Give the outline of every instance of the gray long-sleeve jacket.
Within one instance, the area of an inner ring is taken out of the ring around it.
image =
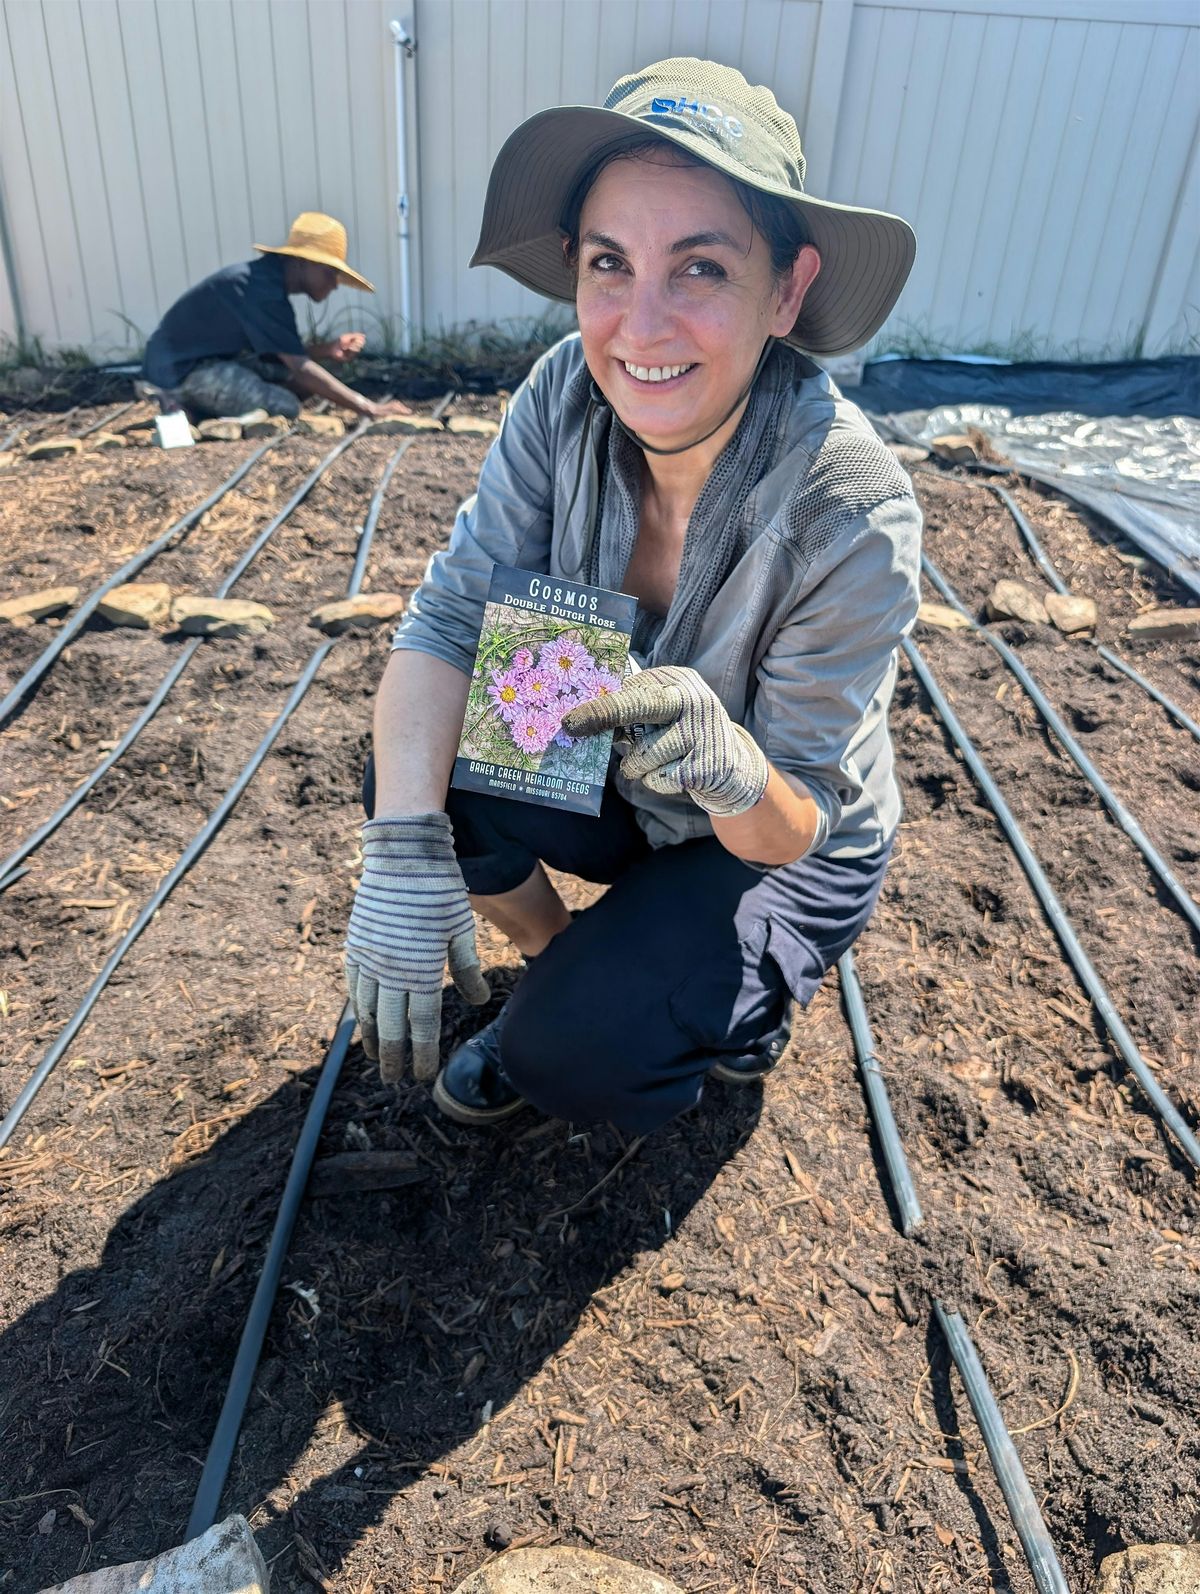
[[[778,768],[803,780],[825,818],[814,849],[825,856],[851,858],[876,852],[891,839],[902,813],[886,719],[896,675],[896,644],[914,622],[918,604],[920,513],[908,478],[861,414],[811,361],[777,344],[757,381],[738,431],[717,462],[689,523],[676,594],[665,619],[640,612],[632,648],[641,665],[688,664],[699,672]],[[640,453],[603,407],[598,412],[580,341],[574,334],[543,355],[515,395],[481,472],[477,493],[461,505],[447,549],[435,555],[395,634],[393,647],[425,651],[470,674],[493,565],[513,565],[619,589],[637,533]],[[712,833],[708,816],[686,798],[661,796],[617,777],[652,845],[670,844]]]

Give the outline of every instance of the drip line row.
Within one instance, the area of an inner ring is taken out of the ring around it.
[[[931,1307],[963,1382],[1003,1496],[1030,1567],[1038,1594],[1069,1594],[1069,1588],[1024,1469],[963,1318],[957,1310],[934,1297]],[[923,1226],[924,1217],[884,1081],[852,952],[848,950],[838,962],[841,990],[873,1127],[880,1143],[903,1236],[910,1237]]]
[[[61,1032],[43,1056],[0,1125],[0,1149],[7,1144],[34,1099],[86,1021],[116,968],[187,872],[198,861],[249,784],[290,717],[307,692],[336,639],[330,638],[317,645],[279,715],[212,813],[192,839],[116,947]],[[409,436],[395,452],[372,499],[361,537],[347,596],[357,595],[387,486],[398,463],[415,439]],[[306,492],[320,473],[363,432],[360,427],[331,451],[305,483]],[[264,531],[229,580],[233,580],[267,540]],[[439,418],[449,406],[452,395],[447,392],[433,413]],[[269,530],[282,519],[278,515]]]
[[[962,726],[919,650],[908,638],[901,643],[904,654],[993,811],[1024,870],[1067,956],[1113,1043],[1149,1101],[1195,1169],[1200,1169],[1200,1142],[1154,1076],[1117,1011],[1105,984],[1083,947],[1052,885],[984,762]]]
[[[1000,637],[972,617],[951,585],[930,558],[922,554],[922,571],[946,601],[969,623],[971,632],[991,646],[1021,685],[1050,729],[1122,830],[1138,849],[1194,930],[1200,935],[1200,908],[1177,878],[1137,821],[1113,791],[1090,760],[1013,649]]]
[[[204,638],[197,636],[186,643],[139,715],[116,745],[54,813],[8,856],[0,864],[0,894],[25,872],[19,866],[48,839],[128,750],[149,721],[153,718],[203,642]],[[338,457],[362,435],[369,422],[364,421],[329,451],[258,535],[215,592],[216,598],[225,598],[278,530],[291,516]]]
[[[1029,521],[1009,492],[996,482],[987,478],[998,473],[1011,474],[1008,468],[980,465],[973,469],[971,481],[994,495],[1006,508],[1031,556],[1053,589],[1063,596],[1072,596],[1071,591],[1044,550]],[[1089,644],[1110,667],[1133,682],[1162,707],[1173,720],[1200,741],[1200,724],[1166,694],[1109,647],[1094,639]],[[940,480],[967,485],[962,479],[950,473],[926,468],[919,469],[919,474],[934,476]]]
[[[75,431],[64,431],[63,425],[76,411],[80,406],[75,406],[60,417],[53,417],[45,423],[46,430],[54,435],[81,439],[101,430],[105,430],[139,404],[141,400],[136,398],[121,404],[106,414]],[[5,452],[27,437],[27,425],[17,424],[0,441],[0,452]],[[54,430],[55,422],[59,423],[58,430]]]
[[[244,460],[231,475],[207,497],[174,522],[157,538],[129,559],[119,570],[91,592],[76,608],[52,641],[30,665],[20,679],[0,702],[0,728],[13,718],[28,696],[87,622],[105,596],[117,587],[131,580],[153,559],[178,539],[182,540],[209,510],[237,486],[266,453],[282,440],[283,435],[269,439]]]

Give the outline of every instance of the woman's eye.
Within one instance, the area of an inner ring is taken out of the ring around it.
[[[689,263],[685,270],[684,275],[695,278],[706,278],[712,280],[719,280],[725,277],[725,271],[716,262],[709,260],[698,260]]]
[[[620,257],[612,254],[601,254],[593,258],[590,263],[590,269],[602,273],[611,273],[621,269],[622,263]]]

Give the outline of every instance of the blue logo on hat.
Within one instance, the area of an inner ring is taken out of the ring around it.
[[[677,98],[663,97],[653,97],[649,115],[683,115],[693,117],[706,124],[713,131],[725,131],[731,138],[740,139],[744,134],[743,124],[736,118],[727,115],[718,107],[681,96]]]

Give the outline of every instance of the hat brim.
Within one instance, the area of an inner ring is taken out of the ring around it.
[[[373,285],[339,258],[326,252],[302,246],[262,246],[255,243],[254,247],[258,252],[294,257],[330,267],[337,272],[341,284],[369,292],[375,292]]]
[[[806,352],[829,355],[851,352],[869,341],[889,315],[909,275],[915,256],[915,236],[907,221],[887,213],[813,198],[756,176],[704,138],[652,124],[617,111],[591,106],[562,106],[540,112],[522,123],[507,140],[493,164],[487,191],[480,237],[470,265],[494,265],[537,293],[564,302],[575,302],[574,278],[563,256],[560,221],[578,180],[604,153],[651,138],[674,145],[729,177],[784,200],[803,218],[806,234],[821,256],[821,268],[785,341]]]

